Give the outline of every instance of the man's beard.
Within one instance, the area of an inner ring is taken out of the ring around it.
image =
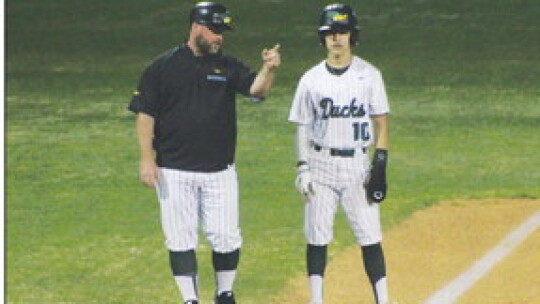
[[[209,43],[204,37],[200,36],[197,36],[195,40],[197,48],[201,54],[206,55],[215,54],[219,52],[221,48],[221,43]]]

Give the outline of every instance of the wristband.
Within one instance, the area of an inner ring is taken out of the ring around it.
[[[388,156],[388,150],[384,149],[376,149],[374,153],[373,159],[372,162],[375,166],[376,164],[385,166],[387,162]]]

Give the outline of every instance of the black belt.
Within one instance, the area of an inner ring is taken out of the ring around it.
[[[345,149],[329,148],[330,154],[331,156],[350,157],[354,157],[356,150],[354,149]],[[316,144],[312,144],[315,151],[319,152],[324,148]],[[361,148],[361,149],[363,153],[366,153],[367,149],[365,147]]]

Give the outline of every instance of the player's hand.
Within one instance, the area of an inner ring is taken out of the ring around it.
[[[142,183],[151,188],[156,188],[158,180],[158,171],[157,166],[154,160],[142,160],[140,163],[140,179]]]
[[[313,187],[313,183],[311,179],[311,175],[307,164],[300,166],[297,171],[297,176],[295,182],[295,186],[298,191],[299,192],[303,195],[306,196],[310,196],[315,195],[315,192]]]
[[[266,49],[263,49],[261,54],[264,65],[271,71],[275,70],[276,69],[280,66],[281,62],[279,50],[280,48],[280,44],[276,44],[273,48],[269,49],[265,48]]]

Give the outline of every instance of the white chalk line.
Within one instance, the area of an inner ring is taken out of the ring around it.
[[[509,254],[523,241],[540,226],[540,211],[538,211],[525,221],[518,227],[511,232],[497,245],[468,269],[455,278],[455,279],[429,297],[423,304],[451,304],[471,287],[497,264]]]

